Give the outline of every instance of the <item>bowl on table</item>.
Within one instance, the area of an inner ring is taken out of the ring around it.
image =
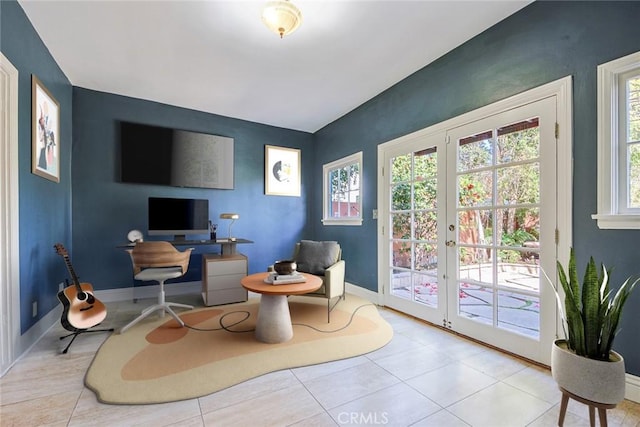
[[[282,275],[290,275],[296,272],[297,266],[296,262],[292,260],[281,260],[274,263],[274,270],[277,274]]]

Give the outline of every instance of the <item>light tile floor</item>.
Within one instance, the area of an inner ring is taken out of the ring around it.
[[[7,426],[250,426],[351,426],[359,425],[382,426],[556,426],[558,418],[560,395],[549,371],[456,336],[390,310],[380,309],[381,315],[394,327],[394,338],[388,345],[372,353],[350,359],[271,373],[216,393],[196,399],[158,405],[105,405],[97,402],[94,394],[83,386],[84,375],[95,353],[108,334],[90,334],[79,337],[66,355],[58,354],[66,343],[58,338],[66,332],[59,326],[52,328],[0,381],[0,426]],[[144,306],[154,304],[153,300],[107,304],[109,314],[103,326],[120,328],[137,315]],[[626,401],[607,413],[610,426],[640,426],[640,404]],[[566,426],[589,426],[587,407],[571,400],[565,422]],[[202,305],[195,297],[173,297],[172,300]]]

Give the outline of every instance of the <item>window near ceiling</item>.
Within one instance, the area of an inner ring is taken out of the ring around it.
[[[591,216],[597,220],[600,229],[640,229],[640,52],[638,52],[598,66],[598,213]]]
[[[323,168],[323,221],[324,225],[362,225],[362,184],[361,180],[362,162],[362,151],[324,165]]]

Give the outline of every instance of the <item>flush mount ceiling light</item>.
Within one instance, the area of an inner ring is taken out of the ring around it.
[[[291,34],[293,32],[299,27],[302,21],[302,14],[298,8],[288,0],[275,0],[267,3],[262,13],[262,19],[266,26],[272,31],[280,35],[281,39],[285,35]]]

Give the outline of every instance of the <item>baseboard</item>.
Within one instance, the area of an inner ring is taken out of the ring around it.
[[[636,403],[640,403],[640,377],[629,374],[626,374],[626,385],[625,398]]]
[[[379,297],[378,293],[347,282],[345,282],[345,292],[359,297],[367,300],[377,305],[380,305]]]

